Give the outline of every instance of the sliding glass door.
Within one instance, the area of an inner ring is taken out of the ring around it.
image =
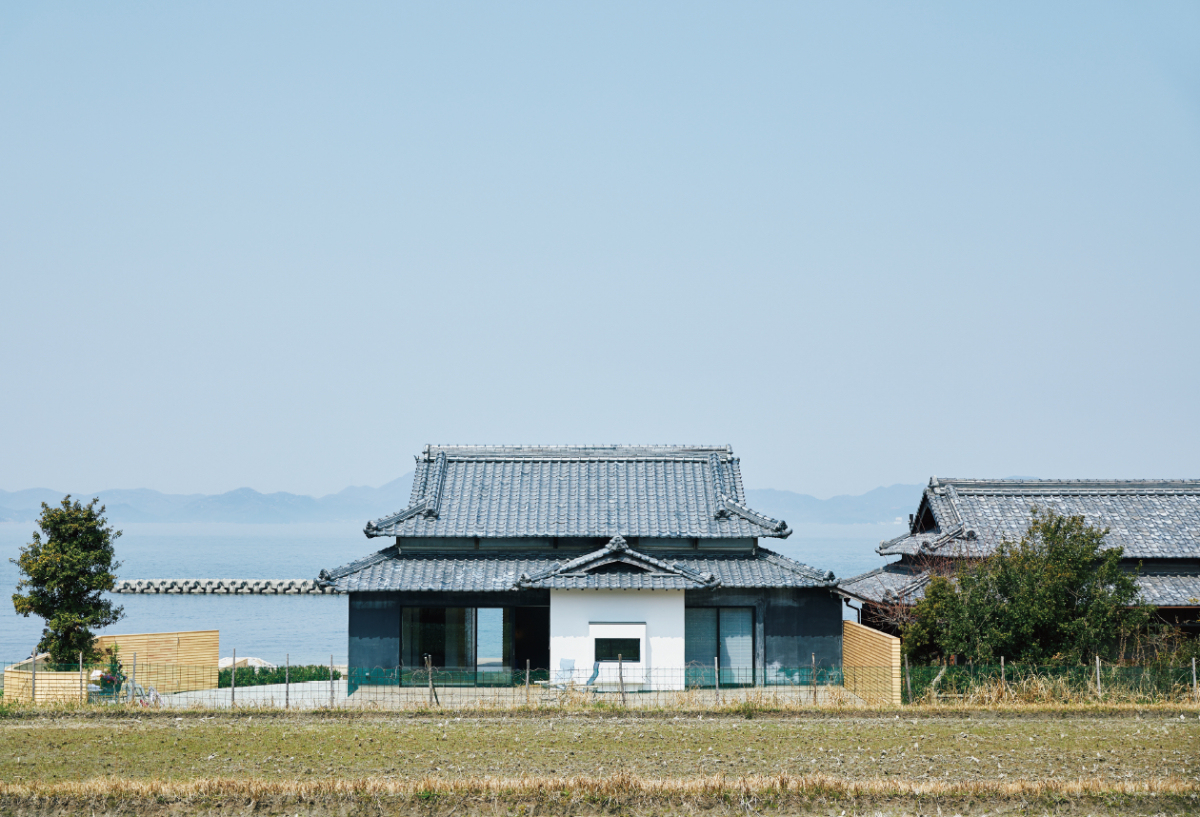
[[[473,675],[475,667],[475,608],[403,608],[401,631],[401,657],[404,670],[424,671],[428,661],[446,683],[463,683],[463,673],[469,672]]]
[[[513,631],[515,610],[511,608],[478,608],[474,611],[476,615],[476,684],[481,685],[505,685],[512,682]]]
[[[713,686],[716,679],[714,664],[719,665],[721,686],[753,685],[755,681],[754,658],[754,609],[750,607],[713,607],[709,608],[687,608],[685,612],[685,659],[687,666],[686,683],[690,686]]]
[[[424,675],[427,657],[436,674],[437,682],[443,684],[486,684],[511,683],[512,657],[512,636],[514,612],[512,608],[407,608],[401,611],[401,661],[407,676],[414,670],[419,674],[418,683],[428,683]]]

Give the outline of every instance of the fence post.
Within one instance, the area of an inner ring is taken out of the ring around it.
[[[431,654],[425,654],[425,660],[428,678],[429,702],[429,706],[432,708],[434,704],[434,688],[432,672]]]
[[[232,649],[231,677],[231,708],[234,708],[236,704],[236,649]]]
[[[1001,677],[1002,683],[1002,688],[1006,683],[1005,660],[1003,655],[1000,658]]]
[[[84,680],[83,669],[82,650],[79,654],[80,689],[80,703],[82,704],[86,703],[84,695],[85,685]]]
[[[1192,663],[1193,698],[1200,700],[1200,690],[1197,686],[1196,658],[1193,656]]]
[[[329,670],[329,705],[331,709],[334,708],[333,664],[333,654],[330,655]]]
[[[290,654],[285,654],[285,710],[289,709],[290,701]]]
[[[905,664],[905,676],[908,695],[908,700],[909,704],[914,704],[911,683],[911,672],[909,664],[909,658],[906,652],[904,656]]]
[[[815,656],[815,652],[811,654],[812,670],[811,685],[812,683],[812,702],[814,706],[817,704],[817,677]]]
[[[31,667],[31,704],[36,705],[36,665],[38,654],[36,646],[34,647]]]
[[[129,686],[128,702],[132,704],[134,697],[134,689],[136,685],[137,655],[136,650],[133,654],[132,665]]]
[[[625,690],[623,680],[623,666],[622,655],[618,653],[618,677],[619,689],[621,696],[622,707],[626,707],[626,701]]]
[[[527,658],[525,672],[525,699],[526,707],[528,708],[530,704],[530,659]]]
[[[1098,654],[1096,656],[1096,681],[1098,697],[1102,699],[1101,676],[1101,660]]]
[[[720,695],[719,672],[719,657],[714,657],[714,685],[716,705],[720,706]]]

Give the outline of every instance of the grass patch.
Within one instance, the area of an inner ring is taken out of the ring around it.
[[[725,717],[595,713],[530,717],[332,712],[324,714],[269,712],[178,713],[109,707],[103,714],[33,714],[0,720],[0,781],[52,783],[106,777],[167,781],[237,778],[286,781],[311,777],[408,779],[557,778],[625,774],[643,778],[697,779],[721,775],[729,777],[830,775],[847,781],[889,777],[947,782],[1076,780],[1082,777],[1129,781],[1176,778],[1200,780],[1200,721],[1194,711],[1053,712],[1013,717],[987,710],[829,714],[802,718],[759,714],[748,720],[739,713]]]

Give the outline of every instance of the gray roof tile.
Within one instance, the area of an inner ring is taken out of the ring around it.
[[[577,559],[554,558],[551,554],[510,554],[476,551],[458,556],[424,552],[402,552],[394,545],[355,562],[321,574],[320,582],[345,592],[402,591],[463,591],[480,592],[517,590],[520,586],[586,589],[694,589],[705,586],[732,588],[801,588],[833,586],[833,574],[804,565],[760,547],[756,553],[708,555],[670,554],[652,558],[635,552],[635,557],[663,565],[663,570],[652,573],[591,573],[582,578],[562,575],[562,568],[609,553],[607,548]],[[710,574],[717,580],[713,584],[697,579]]]
[[[906,535],[879,545],[880,555],[915,555],[922,552],[951,557],[988,555],[1002,539],[1018,540],[1028,528],[1034,507],[1066,515],[1083,515],[1089,523],[1111,529],[1106,540],[1110,545],[1123,547],[1126,558],[1145,559],[1200,558],[1200,480],[1153,481],[1073,480],[974,480],[934,478],[925,490],[918,514],[928,507],[937,525],[930,531]]]
[[[631,549],[622,536],[614,536],[605,547],[534,574],[523,574],[518,581],[520,587],[551,589],[697,589],[719,585],[720,581],[711,573],[698,573],[676,560],[663,561]],[[621,572],[613,572],[611,568],[617,568]]]
[[[595,537],[720,538],[787,537],[792,531],[786,524],[746,507],[739,463],[728,446],[427,446],[417,461],[410,504],[406,509],[367,524],[367,536],[516,538],[525,537]]]
[[[877,603],[891,603],[900,602],[908,604],[914,603],[923,597],[923,589],[929,578],[929,573],[911,565],[897,562],[838,582],[838,590],[847,595],[860,600]]]
[[[924,589],[930,577],[928,572],[909,564],[895,563],[838,582],[838,590],[847,595],[860,600],[876,603],[914,603],[923,598]],[[1138,577],[1137,582],[1143,602],[1160,607],[1200,607],[1200,565],[1171,572],[1146,572]]]
[[[1164,573],[1149,573],[1140,577],[1138,583],[1143,598],[1147,603],[1161,607],[1200,607],[1200,568],[1192,572]]]

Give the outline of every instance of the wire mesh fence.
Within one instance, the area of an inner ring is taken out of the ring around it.
[[[1089,665],[1028,665],[1016,664],[913,666],[907,667],[903,700],[907,703],[961,702],[975,704],[1010,703],[1069,703],[1089,701],[1104,701],[1112,703],[1200,702],[1196,664],[1182,666],[1109,664],[1099,661]]]
[[[643,708],[709,711],[749,706],[767,709],[794,710],[818,707],[888,706],[898,702],[979,704],[1081,702],[1200,702],[1194,666],[1095,666],[910,666],[903,670],[903,695],[894,695],[896,667],[816,666],[762,669],[695,666],[651,669],[603,665],[574,670],[419,667],[341,667],[332,665],[276,666],[226,668],[147,663],[57,664],[27,660],[4,665],[2,703],[77,706],[147,706],[173,708],[358,709],[401,710],[410,709]]]
[[[674,669],[636,669],[605,665],[578,670],[411,667],[277,666],[224,668],[157,664],[125,660],[118,669],[110,663],[65,665],[26,661],[5,666],[4,702],[75,705],[121,705],[194,708],[347,709],[492,709],[590,707],[709,709],[745,705],[786,708],[873,703],[866,684],[847,690],[841,667],[805,667],[775,670],[767,674],[752,668],[685,667]],[[872,673],[885,680],[891,669],[858,668],[859,678]]]

